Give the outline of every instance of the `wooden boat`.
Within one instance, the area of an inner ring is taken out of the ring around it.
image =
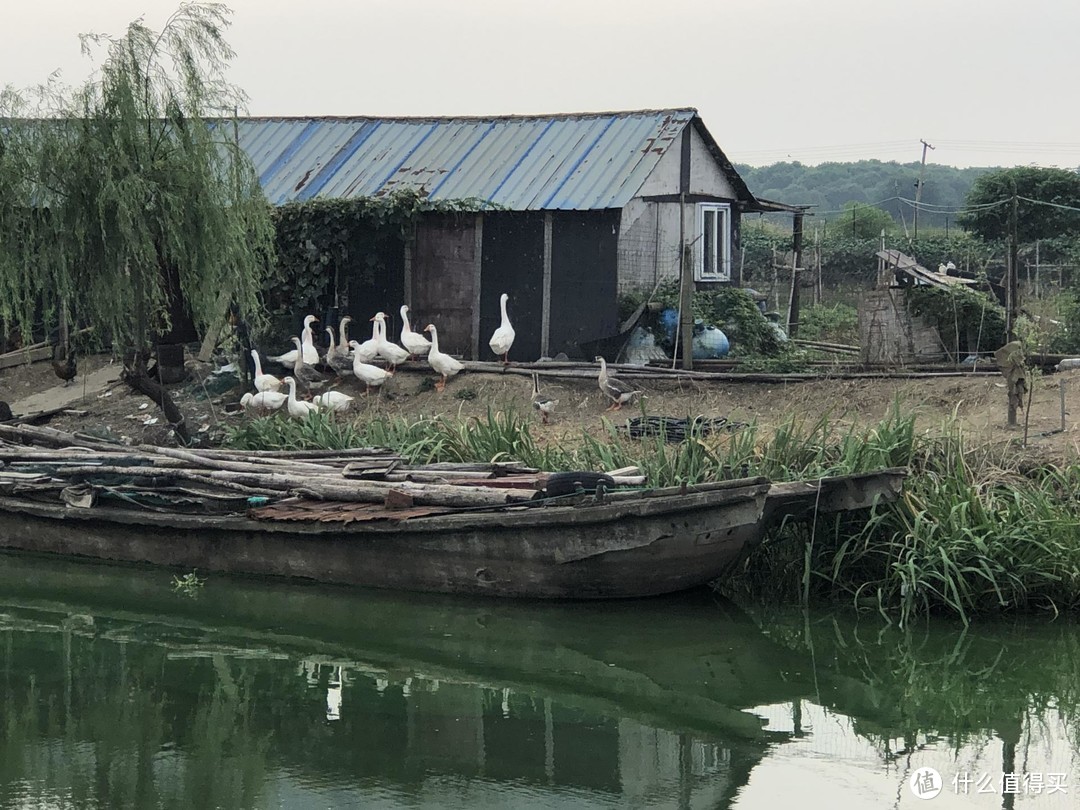
[[[904,474],[901,470],[783,484],[753,477],[672,489],[597,490],[554,498],[506,474],[482,486],[346,480],[340,474],[304,478],[279,472],[258,477],[230,469],[250,466],[163,448],[154,451],[168,459],[197,459],[225,469],[199,470],[130,465],[78,466],[86,456],[62,455],[39,486],[3,485],[0,496],[0,547],[219,572],[306,578],[323,582],[408,590],[512,597],[588,599],[649,596],[689,589],[715,579],[778,518],[864,508],[896,497]],[[191,490],[175,487],[177,475],[244,488],[243,480],[267,481],[288,488],[271,499],[238,492],[194,497]],[[139,476],[150,484],[140,489],[106,483],[119,470],[127,481]],[[333,500],[309,500],[293,495],[324,476],[317,493]],[[299,470],[319,465],[292,460]],[[525,475],[535,488],[541,477]]]

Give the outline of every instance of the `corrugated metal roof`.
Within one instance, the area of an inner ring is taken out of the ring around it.
[[[345,198],[382,195],[399,188],[426,189],[430,200],[478,198],[511,210],[586,210],[624,207],[637,192],[643,182],[697,112],[686,109],[539,116],[426,118],[240,118],[239,143],[252,158],[269,201],[275,204],[318,198]]]

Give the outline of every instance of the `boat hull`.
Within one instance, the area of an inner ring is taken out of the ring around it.
[[[790,520],[813,520],[828,512],[861,510],[898,497],[905,471],[887,471],[778,484],[755,478],[644,492],[613,492],[601,497],[579,496],[566,506],[543,502],[420,516],[381,510],[378,519],[355,520],[334,506],[319,519],[257,519],[248,515],[194,515],[101,506],[81,507],[0,495],[0,548],[167,566],[187,570],[301,578],[328,583],[417,591],[546,599],[597,599],[651,596],[691,589],[721,577],[747,547],[759,541],[771,525]]]
[[[84,509],[0,498],[0,546],[13,549],[231,573],[307,578],[323,582],[397,589],[511,597],[590,599],[647,596],[694,588],[718,577],[758,535],[769,484],[756,482],[701,493],[570,507],[531,507],[505,511],[419,518],[392,524],[382,521],[338,525],[257,521],[249,518],[149,514],[99,507]]]

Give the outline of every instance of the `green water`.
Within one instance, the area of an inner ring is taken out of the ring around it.
[[[743,612],[703,592],[672,598],[601,604],[549,604],[464,600],[210,577],[194,598],[174,591],[169,572],[74,563],[17,555],[0,556],[0,807],[37,808],[350,808],[785,808],[990,807],[1067,808],[1079,806],[1080,629],[1073,623],[1032,619],[964,628],[953,622],[933,622],[903,631],[868,615]],[[943,791],[928,803],[916,794],[930,784],[924,776],[931,766],[941,774]]]

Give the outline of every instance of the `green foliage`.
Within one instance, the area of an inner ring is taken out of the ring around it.
[[[787,352],[790,347],[781,341],[771,323],[765,318],[751,294],[746,289],[734,287],[723,287],[716,289],[693,292],[691,303],[694,318],[720,327],[731,342],[732,355],[740,357],[757,355],[774,356]],[[667,308],[677,309],[679,304],[679,286],[677,280],[660,284],[653,298]]]
[[[858,239],[869,239],[880,238],[883,232],[887,233],[893,230],[895,225],[893,219],[886,211],[868,204],[853,201],[845,202],[843,207],[844,211],[840,218],[839,224],[842,229]]]
[[[221,35],[228,24],[228,9],[216,3],[184,3],[159,32],[136,20],[122,37],[84,36],[84,50],[103,46],[105,58],[90,81],[71,91],[54,82],[20,94],[9,90],[0,97],[0,114],[6,121],[0,156],[0,318],[29,335],[39,306],[49,327],[64,302],[80,321],[89,322],[121,344],[146,348],[153,333],[168,329],[172,291],[178,286],[198,326],[219,317],[223,292],[253,313],[272,250],[270,212],[249,159],[237,144],[232,124],[218,116],[241,105],[243,94],[224,80],[232,52]]]
[[[846,304],[825,305],[821,304],[803,309],[800,314],[798,338],[855,345],[859,341],[858,326],[858,309]]]
[[[852,202],[881,208],[899,225],[912,220],[912,206],[896,198],[913,200],[920,169],[917,161],[902,164],[894,161],[863,160],[847,162],[829,162],[810,167],[797,162],[783,162],[761,167],[736,164],[736,168],[756,196],[788,203],[813,205],[816,221],[827,221],[828,230],[832,230],[835,222],[842,224],[844,206]],[[993,170],[987,167],[962,169],[931,163],[926,165],[921,202],[939,209],[957,209],[963,206],[965,197],[978,177]],[[926,227],[945,228],[950,215],[921,211],[919,221],[920,232]],[[918,145],[913,143],[913,152],[917,152]]]
[[[840,515],[794,532],[786,526],[740,563],[738,576],[730,584],[731,591],[806,602],[843,596],[856,606],[873,608],[906,624],[924,613],[945,612],[965,620],[983,614],[1035,609],[1072,610],[1080,606],[1080,546],[1076,542],[1080,466],[1046,467],[1023,473],[1006,455],[970,446],[953,423],[946,423],[940,433],[915,436],[910,423],[895,414],[876,431],[877,440],[853,445],[860,453],[868,445],[903,447],[911,473],[904,484],[904,497],[856,523]]]
[[[278,337],[296,331],[296,312],[322,312],[328,306],[343,303],[331,299],[334,289],[342,296],[348,295],[345,279],[360,286],[378,283],[388,276],[387,257],[401,256],[404,243],[411,238],[420,216],[425,213],[464,214],[490,208],[484,201],[473,199],[432,201],[416,189],[401,189],[380,197],[360,197],[345,199],[319,199],[285,204],[274,210],[275,242],[275,269],[265,285],[266,307],[271,319],[268,332]]]
[[[1074,171],[1054,168],[1017,167],[993,172],[980,177],[974,184],[966,199],[967,211],[958,220],[964,227],[987,241],[1008,239],[1012,230],[1015,210],[1015,227],[1018,241],[1023,242],[1080,234],[1080,211],[1053,206],[1066,206],[1080,210],[1080,174]],[[1014,196],[1027,199],[1017,199],[1015,207],[1012,203]]]
[[[439,462],[486,462],[515,459],[545,471],[610,470],[628,466],[639,466],[652,486],[670,486],[729,479],[743,475],[766,475],[776,480],[796,480],[823,475],[860,472],[906,464],[911,436],[908,422],[899,418],[886,439],[879,431],[862,435],[840,429],[825,415],[809,426],[795,419],[770,438],[762,438],[753,424],[736,433],[705,436],[695,429],[679,444],[666,443],[662,435],[635,441],[609,422],[598,437],[583,431],[577,440],[544,445],[532,435],[528,420],[512,411],[488,409],[486,416],[465,419],[423,418],[358,418],[353,421],[336,421],[331,415],[315,414],[304,420],[273,417],[252,420],[230,432],[226,444],[241,450],[341,449],[370,446],[387,447],[415,464]]]
[[[1005,343],[1005,312],[998,302],[984,293],[961,286],[943,288],[926,285],[908,287],[906,294],[908,308],[913,314],[922,316],[936,326],[946,348],[960,359],[970,351],[994,351]]]

